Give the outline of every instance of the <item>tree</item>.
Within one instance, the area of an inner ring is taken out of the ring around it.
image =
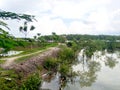
[[[15,19],[19,20],[23,19],[27,21],[32,22],[34,20],[36,20],[35,17],[36,16],[24,14],[19,14],[11,12],[8,12],[0,10],[0,18],[4,19],[2,20]]]
[[[0,18],[4,20],[13,19],[21,20],[22,19],[26,21],[31,22],[34,20],[36,20],[35,17],[36,16],[24,14],[19,14],[11,12],[7,12],[7,11],[0,10]],[[9,28],[6,23],[0,20],[0,26],[3,26],[7,28],[8,30]]]
[[[36,19],[34,17],[36,16],[24,14],[19,14],[11,12],[7,12],[2,10],[0,10],[0,18],[4,20],[8,20],[10,19],[14,20],[12,19],[16,20],[14,19],[19,20],[24,20],[28,22],[31,22]],[[2,28],[0,28],[0,47],[4,48],[5,50],[9,50],[16,45],[15,42],[14,37],[12,36]],[[10,29],[7,24],[3,21],[0,20],[0,26],[7,27],[5,28]],[[33,30],[34,29],[33,25],[30,30]]]
[[[58,38],[58,35],[54,32],[52,32],[52,37],[53,41],[57,42]]]
[[[25,21],[23,26],[20,26],[19,31],[20,29],[20,33],[21,31],[25,36],[26,39],[27,35],[29,32],[30,31],[34,30],[35,28],[32,24],[29,30],[28,29],[27,21],[26,23]]]
[[[3,51],[7,51],[14,47],[15,44],[16,46],[16,43],[13,36],[12,36],[7,32],[2,29],[1,27],[0,30],[0,47],[4,48],[5,50]]]

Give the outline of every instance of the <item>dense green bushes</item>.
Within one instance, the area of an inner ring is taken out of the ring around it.
[[[0,77],[0,90],[17,90],[17,88],[18,88],[16,83],[17,83],[14,79],[2,77]]]
[[[17,79],[18,77],[13,70],[5,70],[1,68],[0,69],[0,90],[17,90],[18,86],[17,85]]]
[[[59,50],[58,57],[56,58],[47,58],[44,62],[43,64],[44,68],[50,71],[57,71],[61,74],[61,78],[62,76],[65,77],[69,76],[70,72],[71,66],[75,61],[75,54],[74,50],[71,50],[73,49],[65,46],[62,46],[60,52]]]
[[[41,78],[39,74],[40,73],[36,73],[30,76],[25,80],[20,88],[20,90],[38,90],[38,88],[41,83]]]
[[[59,71],[62,77],[63,76],[67,76],[68,75],[70,70],[70,66],[67,64],[64,64],[60,65]]]
[[[65,48],[61,49],[60,53],[59,51],[59,56],[58,56],[61,61],[59,61],[63,64],[64,63],[69,63],[70,64],[74,61],[75,57],[75,53],[71,48],[63,47]]]
[[[48,58],[44,61],[43,66],[44,68],[50,71],[52,71],[57,70],[59,62],[58,64],[58,62],[57,58]]]

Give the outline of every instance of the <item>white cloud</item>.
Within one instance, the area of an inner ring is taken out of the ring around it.
[[[33,36],[37,33],[46,34],[51,34],[51,32],[55,32],[58,34],[68,33],[87,34],[120,34],[119,32],[120,18],[120,6],[118,6],[117,8],[116,3],[118,3],[118,0],[76,0],[38,0],[34,1],[24,0],[14,0],[10,1],[6,0],[1,0],[0,3],[1,1],[0,5],[1,9],[5,9],[5,10],[18,12],[22,13],[26,13],[36,15],[38,22],[36,22],[32,23],[36,26],[36,30],[35,30],[29,34],[29,36]],[[10,28],[14,28],[12,29],[15,30],[15,24]],[[66,22],[65,20],[67,19],[68,21]],[[69,23],[69,19],[71,20]],[[17,31],[16,34],[17,36]],[[11,23],[10,25],[12,25]],[[16,26],[18,26],[17,24]],[[23,4],[24,3],[26,4]],[[115,9],[112,9],[113,8]]]
[[[69,28],[69,33],[80,34],[90,34],[88,33],[94,34],[93,30],[94,30],[92,26],[91,25],[87,25],[82,22],[81,22],[76,21],[72,22]]]
[[[46,16],[43,17],[38,19],[38,22],[34,23],[36,27],[36,32],[33,32],[32,35],[35,35],[36,33],[37,32],[43,34],[41,35],[45,35],[48,34],[46,35],[53,33],[51,32],[56,32],[58,34],[62,34],[66,33],[67,29],[68,30],[64,22],[60,19],[51,19],[50,17]]]
[[[92,24],[91,24],[95,29],[98,33],[102,33],[103,32],[104,33],[108,28],[110,24],[110,22],[111,20],[109,15],[106,9],[107,8],[98,8],[97,11],[91,13],[88,18],[87,20],[90,22],[92,22]]]
[[[66,0],[64,1],[56,0],[56,2],[53,2],[54,9],[53,7],[52,11],[55,17],[56,16],[57,16],[65,18],[80,19],[82,18],[83,19],[85,14],[87,14],[94,10],[96,10],[96,9],[109,3],[111,1],[109,0],[98,0],[100,1],[96,0],[80,0],[79,2],[67,1]]]

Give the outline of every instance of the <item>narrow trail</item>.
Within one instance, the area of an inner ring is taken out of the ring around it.
[[[13,65],[15,60],[19,58],[25,57],[26,56],[30,56],[36,54],[38,54],[42,52],[52,50],[53,48],[53,50],[57,47],[51,47],[44,50],[42,50],[32,53],[23,55],[17,56],[6,58],[2,58],[2,60],[6,60],[6,62],[0,66],[3,68],[6,68],[12,66]]]

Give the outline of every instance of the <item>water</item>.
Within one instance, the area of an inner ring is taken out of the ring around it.
[[[77,65],[73,65],[73,71],[77,73],[77,77],[76,75],[73,79],[72,77],[72,82],[68,81],[66,84],[66,86],[61,90],[120,90],[120,52],[116,52],[111,54],[106,52],[101,52],[99,51],[94,53],[94,54],[91,59],[88,59],[84,54],[84,50],[80,50],[82,51],[78,54],[78,58],[79,62]],[[59,90],[60,87],[59,83],[59,79],[58,75],[55,75],[53,80],[52,78],[50,81],[51,82],[43,82],[44,84],[43,90],[45,89],[52,90]],[[45,87],[47,88],[44,88]]]
[[[10,56],[19,54],[23,52],[24,51],[8,51],[8,52],[0,54],[0,56]]]
[[[47,77],[47,81],[45,77],[44,79],[44,82],[42,82],[42,87],[41,85],[40,90],[59,90],[60,85],[59,84],[59,78],[60,74],[58,73],[57,73],[53,75],[54,76],[49,78],[49,80]]]

